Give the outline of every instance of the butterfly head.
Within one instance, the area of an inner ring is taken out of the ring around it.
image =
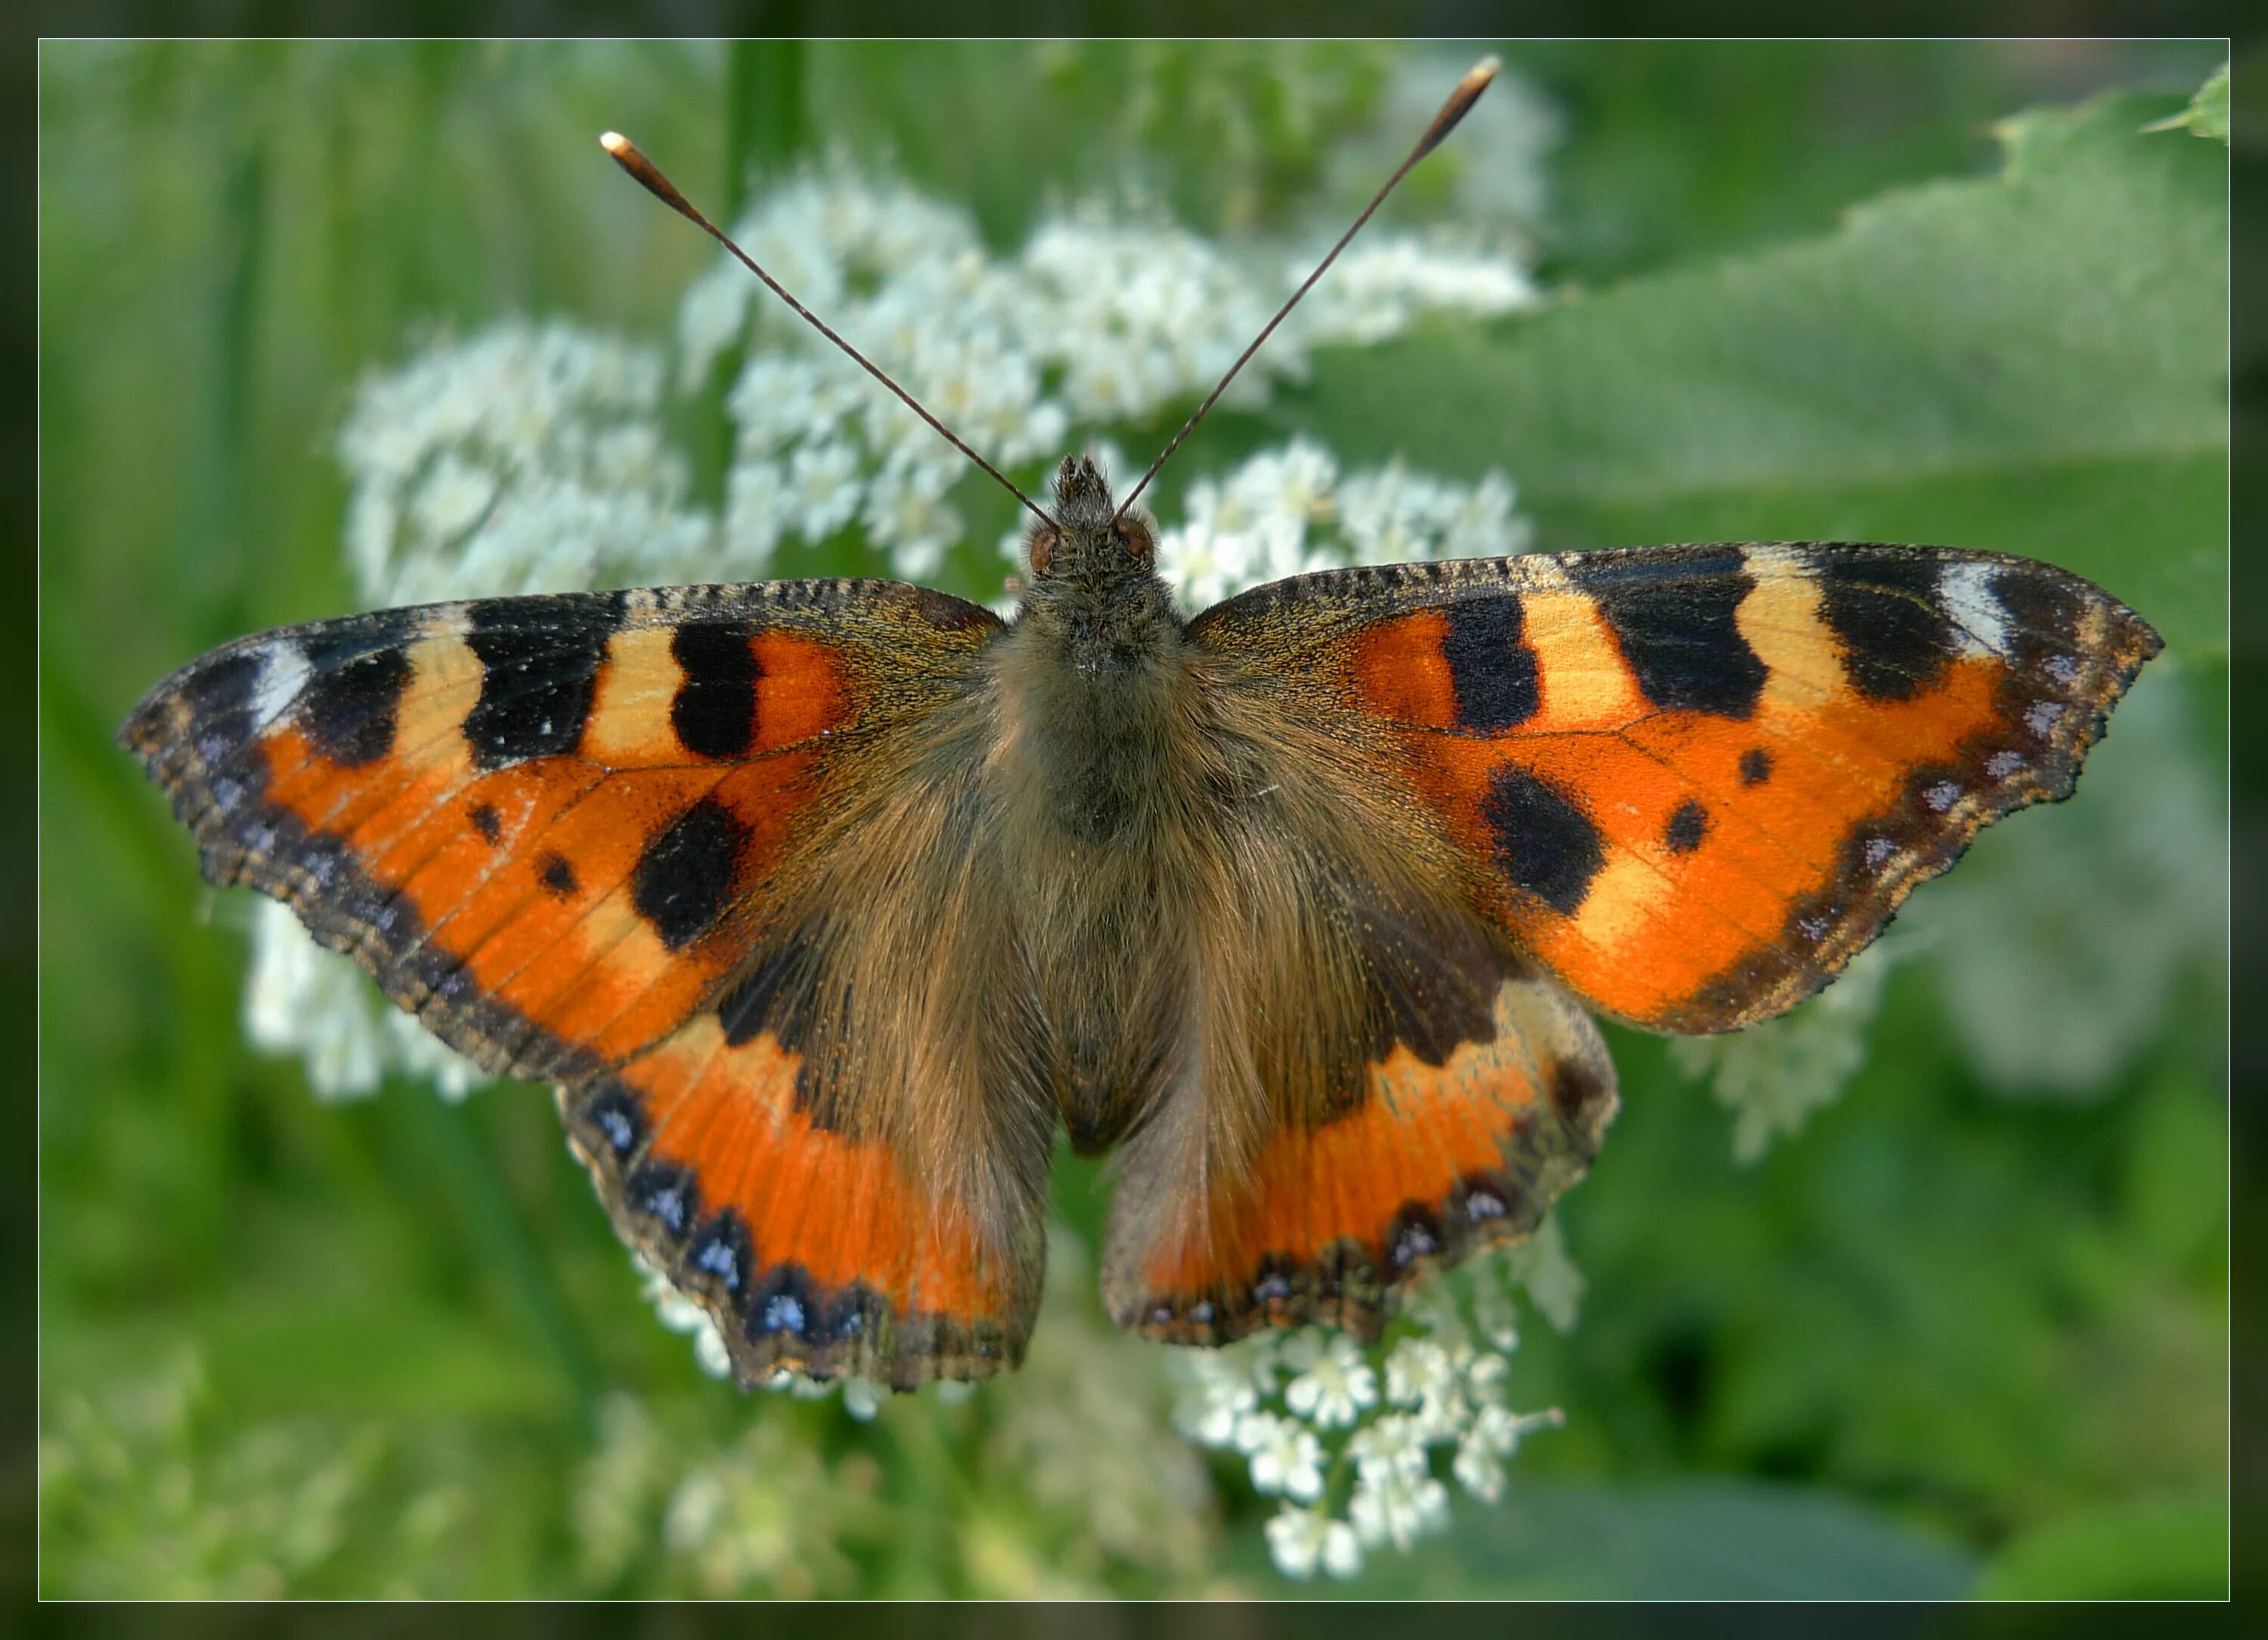
[[[1026,542],[1031,573],[1024,588],[1020,614],[1043,628],[1060,631],[1068,638],[1115,649],[1139,644],[1154,631],[1175,624],[1170,593],[1155,572],[1154,522],[1139,510],[1119,515],[1106,475],[1092,457],[1065,458],[1057,474],[1053,519],[1033,526]]]

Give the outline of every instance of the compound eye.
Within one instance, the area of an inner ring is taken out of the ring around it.
[[[1115,527],[1117,537],[1136,560],[1146,563],[1152,558],[1153,543],[1149,529],[1140,520],[1129,518]]]
[[[1036,575],[1044,575],[1048,573],[1057,543],[1057,533],[1054,529],[1043,528],[1034,533],[1029,548],[1029,557],[1032,571]]]

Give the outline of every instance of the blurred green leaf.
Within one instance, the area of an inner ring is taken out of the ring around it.
[[[2012,1599],[2221,1599],[2228,1594],[2228,1508],[2225,1497],[2213,1496],[2115,1507],[2050,1523],[2016,1539],[1990,1564],[1974,1592],[1979,1598]]]
[[[1855,211],[1837,233],[1746,258],[1638,279],[1508,326],[1319,358],[1312,391],[1269,412],[1274,426],[1314,432],[1353,460],[1403,455],[1419,465],[1461,474],[1499,465],[1514,474],[1548,550],[1711,538],[1911,540],[2043,556],[2094,578],[2146,615],[2175,645],[2207,654],[2226,650],[2226,155],[2205,145],[2154,142],[2137,129],[2164,99],[2114,97],[2007,121],[2002,174],[1895,191]]]

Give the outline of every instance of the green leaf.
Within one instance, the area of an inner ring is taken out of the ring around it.
[[[2016,1539],[1990,1566],[1974,1592],[1980,1598],[2018,1599],[2220,1599],[2228,1593],[2228,1506],[2219,1496],[2114,1507],[2044,1525]]]
[[[2230,141],[2230,67],[2225,62],[2203,85],[2185,109],[2179,114],[2143,126],[2145,133],[2183,129],[2197,136],[2217,140],[2226,146]]]
[[[2019,115],[1999,128],[2007,159],[1999,174],[1895,191],[1854,211],[1837,233],[1760,254],[1640,278],[1506,326],[1435,333],[1395,345],[1318,356],[1311,391],[1279,399],[1270,421],[1318,433],[1351,462],[1402,457],[1454,474],[1501,466],[1515,477],[1548,550],[1700,539],[1889,539],[2001,550],[2050,558],[2095,579],[2145,614],[2176,646],[2212,654],[2226,649],[2226,154],[2200,144],[2164,144],[2137,131],[2163,98],[2119,97]]]

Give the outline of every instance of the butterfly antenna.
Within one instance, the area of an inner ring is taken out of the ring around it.
[[[1409,154],[1337,241],[1232,365],[1221,380],[1180,429],[1121,505],[1118,516],[1123,518],[1157,473],[1220,397],[1249,359],[1331,265],[1406,174],[1451,133],[1498,73],[1501,61],[1491,55],[1475,64],[1462,78]]]
[[[631,176],[662,202],[711,236],[802,319],[878,380],[939,435],[1005,489],[1042,522],[1053,526],[1055,522],[1015,484],[924,408],[897,382],[808,309],[725,234],[689,203],[667,177],[624,136],[610,131],[600,136],[601,147]]]

